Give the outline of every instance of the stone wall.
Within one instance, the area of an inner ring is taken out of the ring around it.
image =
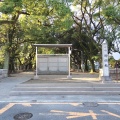
[[[7,69],[0,69],[0,79],[7,77],[8,77],[8,73],[7,75],[8,72]]]

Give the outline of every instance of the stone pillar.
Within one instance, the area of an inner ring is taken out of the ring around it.
[[[109,75],[109,69],[108,56],[108,46],[106,41],[104,41],[102,45],[102,64],[103,76],[102,74],[101,79],[103,83],[106,82],[111,82],[111,79]]]

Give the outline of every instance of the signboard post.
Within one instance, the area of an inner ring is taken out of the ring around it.
[[[112,81],[109,75],[109,69],[108,56],[108,46],[106,41],[104,41],[102,45],[102,58],[103,72],[103,76],[101,76],[102,82],[111,82]]]
[[[37,61],[37,50],[38,52],[37,47],[36,45],[36,72],[34,78],[34,79],[38,79],[39,78],[37,74],[37,66],[38,68]]]
[[[68,49],[68,56],[69,60],[68,65],[69,63],[68,67],[69,65],[68,70],[69,68],[68,73],[68,74],[67,78],[70,79],[72,79],[72,76],[70,74],[70,57],[71,51],[69,46]]]

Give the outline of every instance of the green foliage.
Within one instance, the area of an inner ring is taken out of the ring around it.
[[[0,69],[4,68],[3,67],[4,59],[4,54],[5,50],[4,52],[4,47],[0,47]]]
[[[18,10],[21,6],[22,8],[22,0],[4,0],[4,2],[2,2],[0,6],[2,6],[0,8],[0,12],[7,14],[12,14],[10,13],[14,12],[14,10]]]
[[[105,17],[107,22],[110,24],[115,24],[120,25],[120,9],[119,11],[120,7],[119,0],[114,0],[116,1],[110,0],[108,1],[104,1],[104,5],[101,7],[103,7],[102,12],[104,16]]]
[[[115,8],[111,5],[107,7],[105,11],[105,15],[110,18],[114,17],[116,14]]]
[[[0,9],[1,12],[7,14],[11,13],[12,11],[13,13],[14,5],[11,3],[7,4],[4,4]]]
[[[54,54],[54,49],[50,48],[39,48],[38,50],[38,54]]]
[[[110,57],[109,60],[109,64],[110,64],[113,69],[114,67],[116,62],[113,57]]]

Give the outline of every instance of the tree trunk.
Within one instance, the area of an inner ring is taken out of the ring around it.
[[[88,71],[88,69],[87,58],[85,61],[85,71]]]
[[[94,60],[90,60],[91,66],[91,73],[96,72],[95,69]]]
[[[9,71],[10,73],[14,73],[15,71],[15,67],[14,58],[12,57],[10,57],[9,66]]]
[[[4,67],[2,68],[7,69],[7,74],[9,74],[9,66],[10,54],[8,50],[8,48],[5,52],[5,54],[4,59],[5,57],[4,63]],[[7,33],[7,42],[6,46],[9,47],[7,45],[9,42],[9,35],[8,37],[9,33],[8,31]]]
[[[5,54],[4,67],[2,68],[7,69],[8,73],[9,71],[9,52],[7,51],[6,50]]]

